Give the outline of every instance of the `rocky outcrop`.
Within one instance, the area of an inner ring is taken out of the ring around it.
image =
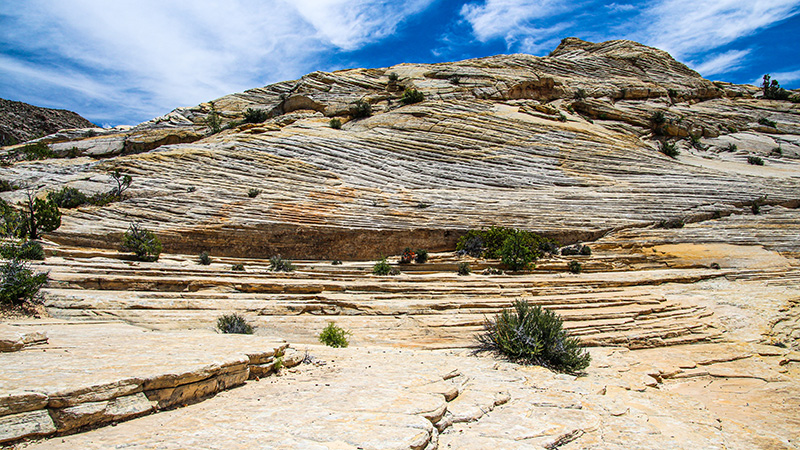
[[[302,358],[284,342],[274,339],[199,333],[148,333],[127,325],[108,323],[30,323],[6,327],[22,332],[52,335],[51,343],[36,348],[4,355],[0,375],[0,444],[31,437],[68,433],[127,420],[161,410],[184,406],[204,400],[217,393],[244,384],[248,378],[264,377],[274,372],[277,359],[283,367],[297,366]]]
[[[96,126],[76,113],[70,111],[38,107],[24,103],[10,100],[0,99],[0,146],[11,145],[24,142],[44,136],[53,134],[63,129],[86,128],[92,128]]]
[[[710,82],[661,51],[625,40],[595,44],[568,38],[550,56],[504,55],[442,64],[402,64],[388,68],[314,72],[301,78],[235,94],[190,108],[182,108],[129,129],[106,130],[91,137],[75,131],[45,138],[58,153],[111,159],[66,158],[39,162],[20,162],[1,170],[2,177],[44,186],[42,192],[68,185],[91,191],[107,191],[105,174],[116,168],[130,173],[135,179],[127,200],[100,208],[87,207],[65,213],[62,227],[49,237],[62,244],[116,248],[120,234],[135,220],[158,232],[168,251],[186,253],[212,252],[233,257],[267,257],[277,253],[293,258],[358,260],[399,253],[405,246],[442,250],[451,249],[465,229],[489,225],[522,226],[568,243],[596,238],[612,230],[736,209],[765,196],[771,204],[797,204],[800,115],[797,104],[753,98],[758,88]],[[266,110],[268,119],[258,124],[239,124],[247,108]],[[426,96],[421,103],[405,105],[399,101],[404,86],[417,89]],[[372,116],[359,119],[353,116],[358,100],[371,104]],[[674,143],[681,154],[673,159],[658,152],[662,142]],[[747,156],[760,156],[767,164],[752,167]],[[332,116],[342,119],[342,130],[327,125]],[[246,196],[249,189],[262,190],[256,198]],[[21,192],[1,194],[14,202]],[[399,77],[390,90],[389,73]],[[220,133],[210,125],[218,117]]]

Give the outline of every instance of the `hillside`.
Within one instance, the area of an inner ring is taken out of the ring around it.
[[[0,99],[0,146],[15,144],[27,141],[55,133],[62,129],[85,128],[92,128],[96,126],[76,113],[70,111],[38,107],[21,102]]]
[[[624,40],[595,44],[567,38],[550,56],[508,55],[433,65],[403,64],[385,69],[354,69],[331,73],[315,72],[298,79],[234,94],[195,107],[183,108],[127,130],[114,129],[87,138],[80,132],[64,132],[45,139],[56,152],[78,151],[87,157],[24,163],[3,170],[7,177],[45,184],[45,191],[68,185],[91,191],[108,189],[105,173],[116,167],[134,176],[130,200],[102,208],[86,208],[70,213],[52,239],[62,243],[103,245],[114,249],[119,235],[132,220],[157,228],[169,251],[195,253],[210,249],[231,256],[260,256],[279,253],[295,258],[361,259],[396,253],[408,245],[441,250],[450,249],[463,230],[490,224],[523,227],[569,242],[599,237],[610,230],[641,226],[675,218],[691,221],[717,214],[727,215],[766,195],[768,204],[797,205],[800,106],[789,102],[760,100],[756,87],[714,83],[704,79],[662,51]],[[248,107],[269,112],[263,123],[232,126]],[[399,101],[405,87],[418,89],[426,100],[406,106]],[[353,120],[354,103],[362,100],[372,105],[372,117]],[[213,135],[205,123],[213,109],[221,118],[222,131]],[[662,141],[674,143],[681,153],[675,160],[657,151]],[[748,155],[766,159],[764,167],[747,164]],[[344,122],[341,130],[330,129],[328,121],[335,116]],[[246,195],[251,187],[263,192],[253,200]],[[663,124],[653,123],[655,113],[663,113]],[[389,74],[396,73],[400,81],[389,83]]]

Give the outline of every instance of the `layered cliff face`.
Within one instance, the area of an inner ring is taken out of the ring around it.
[[[0,146],[9,145],[27,141],[47,135],[53,134],[62,129],[91,128],[96,126],[76,113],[69,111],[38,107],[21,102],[0,99]]]
[[[711,82],[659,50],[625,40],[596,44],[569,38],[547,57],[504,55],[444,64],[403,64],[384,69],[352,69],[332,73],[316,72],[295,80],[230,95],[195,107],[183,108],[129,129],[112,129],[91,137],[80,131],[67,131],[43,138],[56,153],[84,156],[18,163],[3,169],[3,177],[52,190],[68,185],[92,192],[109,189],[108,172],[116,168],[131,174],[134,180],[127,200],[102,207],[86,207],[66,212],[61,229],[49,236],[58,243],[117,248],[120,234],[133,221],[157,230],[168,251],[190,253],[212,250],[217,254],[241,257],[262,257],[278,253],[294,258],[365,259],[398,252],[407,245],[448,251],[465,229],[489,225],[524,227],[567,242],[597,238],[614,229],[645,226],[674,218],[689,222],[747,211],[752,202],[797,207],[800,176],[800,105],[761,99],[758,88]],[[248,107],[269,113],[263,123],[240,124]],[[424,101],[406,105],[400,100],[406,87],[424,93]],[[355,119],[358,101],[369,103],[373,115]],[[658,150],[673,143],[681,154],[673,159]],[[748,164],[748,156],[758,156],[767,162],[762,167]],[[342,120],[341,130],[329,127],[331,117]],[[246,195],[250,189],[262,190],[255,199]],[[21,192],[2,194],[11,201]],[[211,125],[218,116],[221,132]]]

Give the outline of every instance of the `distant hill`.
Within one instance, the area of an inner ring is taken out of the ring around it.
[[[62,129],[96,127],[91,122],[74,112],[63,110],[38,107],[22,102],[0,99],[0,145],[4,146],[23,142],[54,133]]]

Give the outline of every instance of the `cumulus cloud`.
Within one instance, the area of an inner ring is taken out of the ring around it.
[[[282,80],[295,78],[311,70],[327,54],[338,49],[349,50],[384,37],[408,16],[423,10],[433,0],[412,0],[401,5],[385,0],[270,0],[229,0],[223,4],[210,0],[167,2],[159,0],[120,0],[112,2],[97,0],[73,0],[65,1],[32,0],[18,3],[0,16],[0,48],[6,63],[0,65],[0,77],[18,75],[26,70],[34,75],[27,83],[40,83],[40,88],[63,93],[64,97],[101,96],[120,105],[119,116],[144,120],[164,113],[175,107],[196,104],[225,94]]]

